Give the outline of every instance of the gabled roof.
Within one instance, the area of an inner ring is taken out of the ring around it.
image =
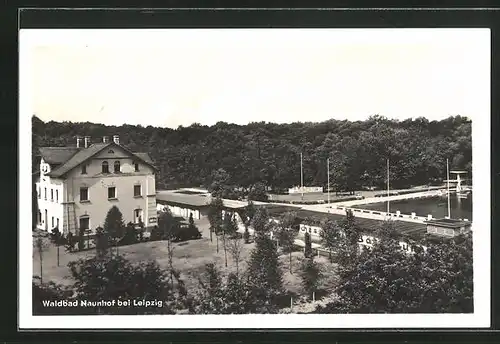
[[[51,165],[56,165],[61,164],[69,160],[74,154],[78,152],[79,149],[75,147],[40,147],[39,150],[41,156],[45,162]]]
[[[141,159],[145,162],[148,163],[153,166],[153,162],[151,158],[148,153],[132,153]]]
[[[156,171],[156,167],[153,165],[149,155],[143,155],[146,153],[139,153],[139,155],[130,151],[124,147],[118,145],[113,142],[107,143],[96,143],[91,145],[87,148],[76,149],[78,150],[58,167],[46,175],[53,177],[61,177],[84,162],[88,160],[106,148],[113,146],[116,146],[124,150],[132,155],[137,157],[138,159],[154,168]]]

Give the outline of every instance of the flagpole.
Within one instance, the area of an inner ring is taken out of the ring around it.
[[[330,178],[329,163],[330,159],[328,157],[327,162],[327,181],[328,179],[327,185],[328,201],[328,207],[330,204]]]
[[[387,197],[389,197],[390,197],[390,187],[389,180],[390,176],[389,169],[389,159],[387,159]],[[387,213],[390,213],[390,203],[389,198],[388,198],[387,203]]]
[[[300,155],[301,159],[301,165],[300,163],[301,171],[301,197],[303,201],[304,190],[303,187],[303,154],[301,151]]]
[[[449,184],[450,179],[449,174],[449,159],[447,159],[447,202],[448,214],[448,218],[451,218],[450,199],[450,195]]]

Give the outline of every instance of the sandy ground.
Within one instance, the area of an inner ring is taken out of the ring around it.
[[[174,267],[181,271],[181,276],[190,292],[195,292],[199,287],[198,279],[207,263],[214,262],[221,271],[226,275],[231,272],[236,272],[236,265],[234,260],[228,252],[228,264],[226,268],[222,240],[219,241],[219,250],[218,254],[215,236],[212,243],[209,238],[209,224],[207,218],[196,221],[203,235],[202,239],[178,243],[174,243]],[[62,246],[60,252],[60,265],[57,267],[57,249],[51,244],[43,255],[43,276],[44,282],[53,281],[57,283],[69,285],[73,283],[67,264],[71,261],[94,255],[95,250],[71,253],[67,253]],[[133,262],[156,260],[161,268],[166,268],[168,264],[166,241],[154,241],[119,247],[119,253]],[[301,280],[298,273],[303,256],[301,251],[292,253],[292,273],[289,272],[289,254],[284,254],[280,256],[284,274],[284,287],[290,292],[296,294],[302,294]],[[335,283],[335,275],[333,267],[328,261],[327,257],[320,256],[314,259],[323,265],[326,277],[321,284],[321,288],[331,289]],[[239,267],[240,272],[246,269],[248,259],[255,244],[243,244]],[[33,275],[40,275],[40,261],[38,253],[33,252]]]

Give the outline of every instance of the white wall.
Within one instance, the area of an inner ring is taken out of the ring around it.
[[[63,203],[64,186],[62,180],[46,176],[46,173],[50,173],[50,165],[46,164],[42,158],[40,165],[40,175],[39,180],[35,185],[38,197],[38,208],[41,214],[42,221],[37,226],[39,229],[51,231],[57,224],[58,219],[59,221],[59,227],[62,231],[64,224],[63,212],[64,208]],[[54,218],[54,225],[52,225],[52,218]],[[45,211],[47,211],[47,217],[45,217]],[[45,195],[45,189],[46,191],[46,198]],[[51,190],[52,192],[52,198],[51,195]]]

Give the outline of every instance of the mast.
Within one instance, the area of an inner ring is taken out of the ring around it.
[[[450,199],[450,194],[449,183],[450,179],[449,172],[449,159],[447,159],[447,204],[448,214],[448,218],[451,218]]]
[[[303,154],[301,151],[300,156],[300,160],[301,176],[301,197],[303,201],[304,190],[303,189]]]
[[[389,168],[389,159],[387,159],[387,197],[391,196],[390,195],[390,186],[389,179],[390,175]],[[390,202],[388,197],[387,204],[387,213],[390,213]]]
[[[327,162],[327,181],[328,179],[327,185],[328,201],[328,205],[330,205],[330,174],[329,163],[330,159],[328,157]]]

